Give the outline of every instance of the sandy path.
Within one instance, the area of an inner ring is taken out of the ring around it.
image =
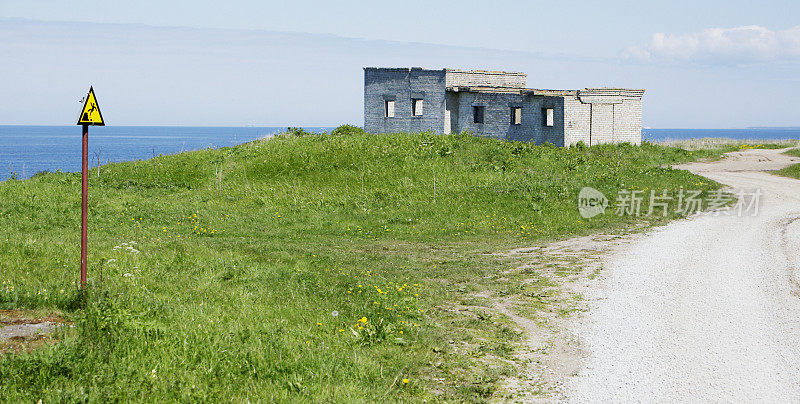
[[[691,164],[681,167],[735,188],[760,188],[763,193],[758,216],[695,216],[654,230],[608,261],[604,277],[591,297],[590,310],[574,331],[588,353],[582,371],[568,382],[566,391],[569,402],[800,402],[800,289],[795,272],[800,265],[800,181],[776,176],[763,171],[780,168],[800,161],[773,150],[752,150],[733,154],[721,162]]]

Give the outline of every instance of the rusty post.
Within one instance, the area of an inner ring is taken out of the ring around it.
[[[81,245],[81,277],[80,284],[82,289],[85,288],[87,281],[87,266],[88,244],[87,228],[88,226],[88,125],[83,123],[82,128],[82,200]]]

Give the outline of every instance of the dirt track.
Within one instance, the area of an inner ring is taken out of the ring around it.
[[[758,215],[699,215],[653,230],[607,260],[603,278],[591,296],[590,310],[574,330],[587,354],[580,372],[567,383],[567,399],[576,402],[703,402],[796,402],[800,401],[800,284],[796,272],[800,267],[800,181],[765,173],[800,161],[782,154],[782,150],[750,150],[730,155],[720,162],[689,164],[681,167],[737,189],[762,190]]]

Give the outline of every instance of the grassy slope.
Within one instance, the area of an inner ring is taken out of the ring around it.
[[[793,178],[800,179],[800,164],[796,164],[782,169],[775,172],[776,174],[784,176]],[[800,157],[800,149],[793,149],[786,152],[786,154],[797,157]]]
[[[45,173],[28,180],[0,182],[0,308],[54,308],[74,318],[77,327],[60,344],[31,353],[0,358],[0,401],[72,400],[271,400],[344,401],[440,398],[459,400],[490,397],[496,380],[513,368],[491,368],[479,360],[484,354],[508,358],[518,334],[503,319],[465,318],[446,310],[447,304],[495,286],[492,275],[515,262],[485,253],[632,223],[636,219],[608,214],[589,220],[581,219],[574,205],[579,189],[590,185],[613,197],[620,187],[643,190],[681,187],[714,189],[717,185],[689,173],[665,168],[669,164],[717,154],[648,145],[561,149],[459,135],[443,136],[420,134],[377,136],[354,132],[329,136],[284,136],[219,150],[206,150],[103,166],[99,176],[92,170],[90,198],[90,279],[94,286],[83,311],[75,286],[79,258],[80,174]],[[453,349],[462,340],[475,349]]]

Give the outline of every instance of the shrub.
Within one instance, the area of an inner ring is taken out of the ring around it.
[[[331,135],[337,136],[358,135],[364,135],[366,132],[360,127],[349,125],[342,125],[331,131]]]

